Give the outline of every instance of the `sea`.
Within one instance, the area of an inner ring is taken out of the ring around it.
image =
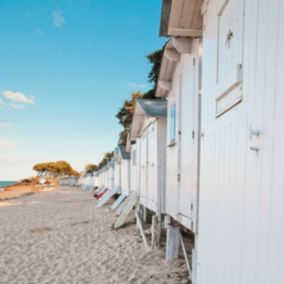
[[[16,183],[16,181],[0,181],[0,191],[1,189],[1,188],[12,185]]]

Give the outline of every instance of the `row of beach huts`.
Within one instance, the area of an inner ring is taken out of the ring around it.
[[[126,147],[119,146],[108,165],[98,173],[80,178],[79,183],[86,188],[96,187],[96,195],[102,194],[96,206],[101,207],[113,196],[118,197],[111,207],[121,212],[114,226],[121,227],[127,214],[135,207],[138,227],[146,244],[147,240],[143,234],[143,225],[151,215],[152,243],[159,246],[162,231],[166,229],[166,259],[171,260],[177,258],[180,251],[184,252],[192,283],[207,284],[284,284],[284,86],[284,37],[284,0],[163,0],[161,18],[160,35],[170,37],[164,50],[155,100],[137,100]],[[186,246],[183,237],[189,235],[192,239],[191,246]]]

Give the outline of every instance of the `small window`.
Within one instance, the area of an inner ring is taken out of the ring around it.
[[[176,105],[174,104],[173,103],[170,107],[170,117],[169,134],[169,144],[171,144],[175,143],[176,137]]]

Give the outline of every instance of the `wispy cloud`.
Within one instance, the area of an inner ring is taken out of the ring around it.
[[[136,83],[134,82],[130,82],[129,84],[128,82],[128,87],[132,88],[133,89],[143,89],[147,87],[147,84]]]
[[[52,12],[52,21],[53,25],[57,28],[62,28],[65,24],[65,19],[63,15],[63,12],[60,10],[56,10]]]
[[[34,104],[34,99],[33,97],[29,97],[23,93],[18,91],[14,92],[9,90],[7,90],[2,93],[2,94],[5,98],[13,102],[25,104]]]
[[[6,148],[13,147],[15,145],[14,142],[5,138],[0,137],[0,148]]]

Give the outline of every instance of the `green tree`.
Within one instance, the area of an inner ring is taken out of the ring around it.
[[[145,93],[138,92],[132,93],[130,99],[124,101],[121,107],[116,115],[116,117],[123,128],[119,135],[119,145],[126,145],[127,140],[127,136],[129,132],[130,127],[132,123],[134,110],[137,99],[156,99],[155,94],[158,82],[159,75],[164,48],[155,51],[146,56],[151,65],[151,68],[148,77],[148,81],[154,85],[150,90]]]
[[[127,141],[127,139],[129,131],[128,129],[123,129],[119,134],[119,140],[118,145],[122,145],[120,146],[126,145]]]
[[[159,74],[162,61],[163,52],[164,50],[164,46],[163,48],[155,51],[146,56],[151,65],[151,69],[148,75],[148,81],[153,84],[153,88],[146,92],[143,96],[144,99],[155,99],[155,94],[158,82]]]
[[[56,161],[58,162],[54,162],[40,163],[33,166],[33,170],[35,170],[38,174],[38,176],[41,176],[46,174],[47,173],[55,177],[62,175],[79,176],[79,173],[75,170],[72,167],[68,162],[64,161]]]
[[[112,152],[109,152],[105,153],[103,158],[98,165],[98,170],[102,169],[105,165],[106,166],[109,161],[113,158],[114,154],[113,150]]]
[[[121,125],[122,125],[124,129],[125,129],[129,128],[132,122],[132,121],[134,110],[136,100],[139,99],[143,98],[143,94],[140,92],[136,92],[131,94],[131,98],[127,100],[124,101],[121,107],[116,115],[116,117]]]
[[[94,164],[87,164],[85,167],[85,171],[86,173],[90,173],[94,172],[98,170],[98,166]]]

